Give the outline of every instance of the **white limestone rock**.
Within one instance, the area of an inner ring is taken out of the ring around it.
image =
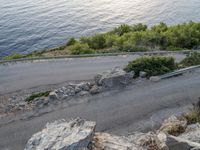
[[[93,136],[96,124],[95,122],[87,121],[86,121],[82,119],[74,119],[76,120],[66,121],[64,120],[56,121],[52,123],[48,123],[45,128],[41,131],[33,135],[26,145],[25,150],[53,150],[77,150],[86,149],[91,141]]]

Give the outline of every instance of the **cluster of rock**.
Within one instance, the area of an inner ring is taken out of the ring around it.
[[[133,72],[127,73],[123,70],[119,68],[114,68],[114,69],[107,71],[97,75],[94,77],[94,81],[88,82],[75,83],[71,83],[58,89],[51,92],[47,98],[38,98],[33,101],[34,104],[38,107],[42,107],[48,103],[55,103],[59,100],[65,100],[72,97],[77,96],[85,96],[97,94],[109,88],[113,88],[118,87],[125,86],[131,83],[132,80],[134,76],[134,74]]]
[[[174,116],[173,116],[168,119],[164,121],[160,129],[155,132],[141,133],[137,133],[130,135],[126,137],[122,136],[118,136],[106,133],[96,133],[95,130],[96,122],[86,121],[82,119],[77,119],[69,121],[61,120],[53,123],[47,124],[45,129],[38,133],[34,134],[31,138],[27,143],[25,150],[42,150],[40,149],[57,150],[196,150],[200,149],[200,124],[188,125],[185,120],[181,120]],[[174,133],[171,131],[175,131]]]
[[[101,92],[110,88],[122,87],[127,85],[131,83],[133,79],[134,75],[134,72],[126,73],[123,69],[119,68],[115,68],[110,70],[109,70],[95,76],[93,81],[88,82],[72,83],[67,84],[67,85],[55,90],[51,92],[50,93],[48,97],[43,97],[35,98],[31,103],[27,103],[23,101],[19,102],[12,99],[12,101],[8,103],[8,105],[4,107],[4,113],[17,111],[19,110],[23,110],[35,108],[41,108],[48,105],[53,104],[55,104],[62,100],[68,100],[73,97],[76,96],[87,96],[97,94]]]

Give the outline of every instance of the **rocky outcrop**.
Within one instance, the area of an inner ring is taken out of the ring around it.
[[[119,86],[123,86],[128,84],[131,83],[132,80],[134,76],[134,72],[130,72],[128,73],[123,70],[119,68],[115,68],[111,70],[109,70],[100,74],[96,75],[94,79],[96,84],[96,85],[101,86],[104,88],[111,88]]]
[[[86,149],[91,141],[92,140],[96,124],[95,122],[87,121],[86,121],[82,119],[76,119],[68,122],[63,120],[57,121],[53,122],[55,123],[50,123],[46,125],[45,129],[33,135],[29,141],[27,143],[25,150],[73,150],[77,150]]]
[[[42,150],[46,149],[51,150],[196,150],[200,149],[199,141],[200,137],[199,133],[200,131],[199,124],[191,125],[188,126],[185,133],[183,133],[178,136],[174,136],[169,134],[164,131],[158,130],[154,132],[143,133],[137,132],[126,137],[124,136],[118,136],[106,133],[95,133],[96,122],[86,121],[82,119],[74,119],[76,120],[67,121],[63,120],[52,123],[47,124],[45,128],[41,132],[35,133],[27,143],[25,150]],[[171,129],[172,125],[172,122],[179,126],[181,121],[183,121],[173,116],[163,122],[161,129]]]
[[[179,137],[184,139],[191,140],[189,141],[200,143],[200,124],[199,123],[195,123],[197,124],[188,125],[184,133],[180,134]]]

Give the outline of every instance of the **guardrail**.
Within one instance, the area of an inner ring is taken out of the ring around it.
[[[75,55],[66,55],[62,56],[46,57],[39,57],[29,58],[25,58],[10,60],[0,60],[0,63],[18,62],[21,61],[29,61],[40,60],[57,59],[71,58],[75,58],[92,57],[106,56],[110,56],[127,55],[158,55],[175,54],[188,54],[193,51],[191,50],[186,50],[182,51],[157,51],[141,52],[131,52],[115,53],[109,53],[95,54],[91,54]]]
[[[165,79],[176,76],[181,75],[184,73],[190,72],[196,70],[196,69],[200,69],[200,65],[196,65],[198,66],[193,66],[181,69],[173,72],[169,73],[159,76],[160,79]]]

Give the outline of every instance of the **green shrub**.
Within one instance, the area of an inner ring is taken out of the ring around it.
[[[89,44],[85,44],[77,43],[75,44],[70,46],[69,49],[70,53],[74,55],[85,54],[90,54],[94,53],[94,50],[90,49],[88,45]]]
[[[47,92],[36,93],[38,94],[33,94],[25,99],[26,102],[30,103],[31,102],[36,98],[43,97],[47,97],[49,95],[50,91],[45,91]]]
[[[126,24],[123,24],[113,30],[112,33],[117,34],[120,36],[121,36],[125,33],[127,33],[131,31],[131,26],[130,26]]]
[[[74,43],[78,43],[77,42],[74,37],[71,37],[68,41],[66,45],[66,46],[70,46],[76,44]]]
[[[196,65],[200,65],[200,53],[196,52],[194,52],[192,53],[186,57],[186,58],[182,60],[180,64],[184,67],[192,66]]]
[[[162,57],[155,56],[151,57],[142,57],[132,61],[126,66],[124,70],[128,72],[133,71],[135,72],[137,78],[139,76],[139,72],[141,71],[145,71],[146,72],[148,77],[153,76],[159,75],[172,71],[176,69],[176,66],[175,61],[173,57]]]
[[[2,59],[5,60],[10,60],[24,58],[25,56],[26,55],[18,54],[12,54],[14,55],[7,56]]]

